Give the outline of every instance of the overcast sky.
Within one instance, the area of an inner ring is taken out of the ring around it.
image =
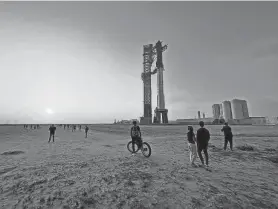
[[[212,104],[235,98],[247,99],[251,116],[278,116],[278,2],[4,2],[0,2],[0,92],[1,96],[0,111],[1,118],[30,118],[47,121],[69,118],[78,120],[91,118],[91,122],[110,122],[116,119],[124,119],[137,118],[143,115],[143,84],[141,79],[143,45],[161,40],[169,46],[163,54],[165,71],[164,76],[166,106],[169,110],[169,119],[195,117],[198,110],[212,116]],[[153,110],[156,105],[156,76],[152,76]],[[46,109],[51,109],[53,114],[47,113]]]

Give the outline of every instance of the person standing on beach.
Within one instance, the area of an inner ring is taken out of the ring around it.
[[[89,129],[87,125],[86,124],[85,131],[85,138],[87,138],[88,131]]]
[[[224,139],[225,137],[224,146],[224,150],[226,150],[228,142],[229,142],[230,148],[232,152],[233,150],[233,136],[231,127],[227,124],[229,123],[225,123],[222,129],[221,130],[223,133],[224,131]]]
[[[132,145],[133,155],[135,152],[135,146],[136,142],[139,142],[139,149],[140,149],[142,145],[141,134],[140,127],[138,126],[136,121],[134,119],[133,123],[133,127],[132,125],[130,133],[132,140]]]
[[[187,141],[188,139],[188,146],[190,153],[190,160],[191,166],[196,167],[196,164],[194,163],[195,159],[196,161],[197,155],[196,138],[194,133],[193,128],[192,126],[188,126]]]
[[[203,167],[204,165],[204,160],[201,152],[203,151],[205,156],[206,166],[208,169],[208,153],[207,151],[208,147],[208,143],[210,139],[210,135],[209,131],[205,128],[204,127],[204,122],[202,121],[200,121],[199,124],[201,128],[200,127],[197,131],[197,147],[198,155],[201,161]]]
[[[56,128],[54,125],[51,125],[49,129],[50,135],[48,143],[49,142],[51,141],[51,136],[53,139],[53,143],[54,141],[54,139]]]

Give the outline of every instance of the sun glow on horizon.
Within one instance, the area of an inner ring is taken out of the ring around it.
[[[52,114],[55,113],[51,110],[53,109],[47,108],[46,107],[45,112],[48,114]]]

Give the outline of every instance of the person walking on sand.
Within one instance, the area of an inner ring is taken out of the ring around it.
[[[51,141],[51,136],[52,138],[54,143],[54,139],[56,128],[54,125],[51,125],[49,129],[50,135],[48,143]]]
[[[133,124],[133,126],[131,128],[130,135],[132,139],[132,148],[133,152],[132,155],[134,155],[135,151],[135,146],[136,142],[139,142],[139,149],[141,148],[142,144],[141,135],[141,131],[139,126],[138,126],[136,121],[134,119]]]
[[[197,157],[197,151],[196,142],[196,138],[194,133],[193,128],[192,126],[188,126],[188,131],[187,136],[189,152],[190,152],[190,160],[191,166],[196,167],[196,164],[194,163]]]
[[[230,148],[232,152],[233,150],[233,135],[231,127],[229,126],[227,122],[226,122],[221,130],[221,132],[224,132],[224,140],[225,138],[224,145],[224,150],[226,150],[228,142],[229,142]]]
[[[87,125],[86,124],[85,131],[85,138],[87,138],[88,131],[89,129]]]
[[[205,156],[206,166],[208,169],[208,161],[209,161],[208,157],[208,153],[207,151],[208,147],[208,143],[210,139],[210,135],[209,131],[205,128],[204,127],[204,122],[202,121],[200,121],[199,124],[201,128],[200,127],[197,131],[197,147],[198,155],[201,161],[202,165],[203,168],[204,164],[204,160],[201,152],[203,151]]]

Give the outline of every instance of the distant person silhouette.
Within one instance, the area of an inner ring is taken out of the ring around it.
[[[207,151],[208,147],[208,143],[210,139],[210,135],[209,131],[205,128],[204,127],[204,122],[202,121],[200,121],[199,124],[201,128],[200,127],[197,131],[197,149],[200,160],[201,160],[202,166],[204,166],[204,160],[201,152],[203,151],[205,156],[206,163],[206,167],[208,167],[208,153]]]
[[[89,129],[87,125],[86,124],[85,131],[85,138],[87,138],[88,131]]]
[[[224,125],[222,129],[221,130],[223,133],[224,131],[224,139],[225,137],[224,146],[224,150],[226,150],[228,142],[229,142],[230,148],[232,152],[233,150],[233,135],[231,127],[227,124],[229,123],[224,123]]]
[[[79,127],[80,132],[82,127],[80,124]]]
[[[54,139],[56,128],[54,125],[51,125],[49,129],[50,135],[48,143],[49,142],[51,141],[51,136],[53,139],[53,143],[54,141]]]

